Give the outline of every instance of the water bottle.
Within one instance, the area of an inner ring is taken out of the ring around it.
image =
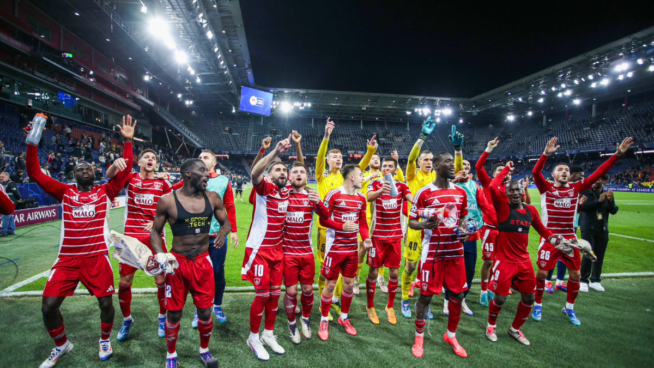
[[[457,224],[458,220],[458,210],[455,204],[451,203],[447,203],[438,213],[438,218],[446,227],[451,228],[455,228]]]
[[[396,197],[398,194],[393,175],[389,172],[388,171],[384,173],[384,177],[385,181],[388,181],[391,185],[390,193],[391,197]]]
[[[41,139],[41,137],[47,121],[47,116],[41,113],[37,113],[34,117],[31,123],[32,123],[30,129],[26,138],[26,143],[33,145],[38,145]]]

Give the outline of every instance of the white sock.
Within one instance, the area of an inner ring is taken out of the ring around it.
[[[574,305],[575,304],[566,302],[566,304],[565,308],[570,310],[574,310]]]
[[[348,319],[348,314],[346,313],[341,313],[340,315],[340,319],[344,321],[347,319]]]
[[[450,332],[448,329],[447,331],[447,335],[450,339],[451,338],[455,337],[456,333],[454,332]]]
[[[60,346],[56,348],[60,350],[61,351],[62,351],[70,344],[70,340],[68,340],[61,346]]]
[[[176,358],[177,356],[176,351],[172,353],[167,353],[167,359],[170,358]]]
[[[296,321],[292,321],[291,323],[291,321],[287,321],[289,326],[292,326],[296,325]]]
[[[329,317],[326,317],[321,315],[321,322],[329,322]]]
[[[556,285],[561,285],[563,282],[563,280],[561,280],[557,279],[556,281]]]
[[[273,331],[271,330],[267,330],[265,328],[262,334],[263,337],[264,335],[268,337],[269,336],[273,336]]]
[[[542,303],[534,303],[535,306],[541,306],[542,308]]]
[[[200,347],[199,352],[201,354],[208,352],[210,350],[207,348],[205,349]]]
[[[133,321],[133,317],[132,319],[131,315],[124,317],[124,321]]]
[[[338,303],[340,299],[337,297],[333,296],[332,299],[332,304]]]
[[[492,325],[488,323],[487,322],[487,327],[490,327],[495,328],[496,326],[497,325]]]
[[[519,331],[519,330],[514,329],[511,325],[510,330],[510,331],[515,333]]]
[[[487,291],[489,290],[483,290],[482,292],[481,290],[481,295],[483,295],[487,294]]]
[[[259,335],[258,333],[254,333],[250,332],[249,339],[252,341],[259,341]]]
[[[415,336],[422,337],[424,337],[424,333],[418,333],[416,332]]]
[[[161,314],[161,312],[158,316],[158,318],[166,318],[166,315],[165,314]]]

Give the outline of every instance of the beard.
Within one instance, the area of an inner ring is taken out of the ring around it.
[[[191,183],[191,187],[197,192],[204,192],[206,191],[206,187],[203,185],[203,181],[198,179],[196,180],[192,180]]]
[[[89,186],[93,185],[94,179],[93,177],[88,177],[90,178],[79,178],[77,181],[78,185]]]
[[[370,164],[370,167],[375,170],[379,170],[381,166],[378,164],[379,165]]]

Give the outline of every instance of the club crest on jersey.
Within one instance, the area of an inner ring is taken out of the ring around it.
[[[287,211],[288,205],[288,201],[283,201],[278,204],[278,212],[281,213],[286,213]]]
[[[259,286],[261,282],[261,279],[259,278],[255,278],[254,281],[255,286]]]
[[[398,207],[397,199],[392,199],[388,200],[382,200],[382,205],[384,209],[388,210],[397,209]]]
[[[160,182],[156,182],[155,181],[154,186],[157,189],[161,189],[163,185],[164,184]]]
[[[351,212],[353,213],[344,213],[342,216],[342,221],[345,222],[355,222],[357,219],[357,213],[355,212]]]
[[[554,200],[554,206],[558,208],[569,208],[572,206],[570,198],[560,198],[562,199],[558,199]]]
[[[154,203],[154,194],[135,194],[135,200],[136,204],[141,205],[153,205]]]
[[[428,283],[424,282],[423,282],[421,286],[422,286],[422,290],[425,291],[427,291],[428,287]]]
[[[72,214],[74,218],[91,218],[95,217],[96,212],[95,211],[95,206],[93,205],[81,205],[83,206],[79,206],[73,207]]]
[[[297,212],[287,212],[286,219],[287,222],[292,223],[303,223],[304,221],[304,212],[299,211]]]
[[[304,199],[302,202],[303,206],[309,206],[310,201],[308,199]]]
[[[98,197],[97,193],[93,193],[89,195],[89,199],[93,201],[97,200],[98,198]]]
[[[547,264],[547,262],[543,261],[541,261],[540,264],[541,267],[545,267]]]
[[[329,177],[330,173],[330,172],[329,170],[325,170],[323,174],[324,177]]]
[[[361,202],[357,202],[357,206],[360,210],[362,207],[362,203]]]

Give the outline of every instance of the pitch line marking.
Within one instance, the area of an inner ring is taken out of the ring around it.
[[[626,238],[643,241],[654,243],[654,240],[640,238],[634,237],[618,234],[613,233],[609,233],[609,235],[611,235]]]
[[[8,287],[1,291],[0,292],[0,297],[4,294],[10,293],[14,290],[18,289],[39,279],[43,277],[47,277],[49,275],[50,271],[50,269],[39,274],[33,276],[27,279],[15,284]]]

